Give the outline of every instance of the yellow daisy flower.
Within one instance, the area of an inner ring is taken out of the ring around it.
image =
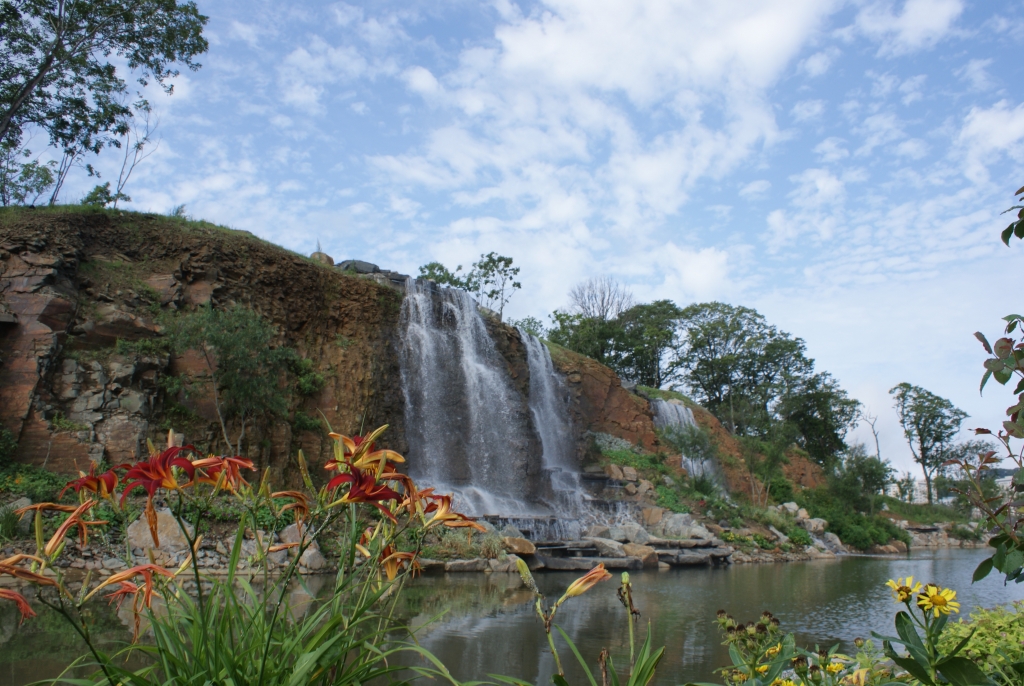
[[[928,584],[919,595],[917,603],[920,608],[926,612],[932,611],[936,619],[941,614],[949,614],[951,611],[959,613],[960,604],[955,600],[956,596],[956,592],[948,588],[944,589],[933,584]]]
[[[834,675],[844,670],[845,666],[841,663],[834,662],[827,665],[826,670],[829,673]]]
[[[796,686],[793,680],[777,678],[772,682],[771,686]]]
[[[765,653],[766,657],[770,659],[774,658],[780,653],[781,649],[781,643],[767,649]]]
[[[895,602],[900,603],[907,603],[911,599],[912,595],[919,592],[922,586],[920,582],[914,584],[913,576],[908,576],[904,584],[904,579],[900,578],[895,581],[890,579],[886,584],[892,590],[892,594]]]
[[[756,668],[757,672],[763,675],[764,674],[769,670],[769,665],[761,665]]]

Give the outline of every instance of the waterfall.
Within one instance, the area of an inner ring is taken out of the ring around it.
[[[679,400],[666,401],[654,398],[651,402],[655,428],[662,430],[673,430],[683,433],[699,430],[692,411]],[[691,456],[684,453],[682,457],[681,466],[693,477],[705,476],[711,478],[724,493],[725,480],[719,465],[708,455],[697,455]]]
[[[520,335],[526,349],[530,375],[529,396],[529,405],[535,428],[541,439],[543,469],[549,477],[555,511],[561,515],[579,516],[584,508],[585,499],[577,464],[575,443],[568,411],[568,393],[561,378],[556,372],[547,346],[536,337],[520,328]]]
[[[470,514],[531,514],[539,511],[535,483],[537,442],[527,409],[512,385],[506,364],[495,348],[474,300],[461,289],[437,288],[427,281],[408,279],[401,312],[402,336],[400,355],[411,475],[442,492],[453,490],[459,507]]]

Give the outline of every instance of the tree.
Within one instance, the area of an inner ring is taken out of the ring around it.
[[[54,184],[54,163],[41,163],[36,159],[32,159],[32,152],[27,149],[20,149],[9,141],[0,141],[0,202],[3,206],[33,204]]]
[[[677,325],[682,310],[670,300],[660,300],[652,303],[636,305],[618,315],[617,320],[619,327],[613,331],[613,348],[617,359],[614,368],[627,378],[641,385],[659,388],[667,381],[670,355],[675,348]]]
[[[836,496],[859,511],[867,511],[873,515],[876,496],[884,493],[886,488],[893,483],[895,471],[889,463],[869,454],[861,442],[847,449],[838,463],[830,484],[831,489]]]
[[[578,284],[571,289],[569,295],[571,311],[585,318],[607,321],[617,318],[619,315],[633,307],[634,303],[632,293],[612,277],[606,276],[594,277]]]
[[[829,373],[823,372],[803,378],[780,399],[777,411],[783,421],[793,424],[799,432],[796,441],[814,460],[828,468],[832,460],[846,448],[845,438],[849,430],[855,426],[859,417],[860,402],[849,397],[847,393]]]
[[[462,269],[462,265],[458,265],[454,272],[445,267],[442,263],[435,261],[419,267],[420,278],[426,279],[434,282],[438,284],[466,290],[468,292],[475,292],[475,285],[473,281],[472,274],[467,274],[463,277],[457,276]]]
[[[933,502],[932,482],[936,474],[951,457],[949,451],[967,413],[957,408],[948,400],[940,397],[920,387],[903,382],[888,391],[894,398],[897,414],[914,459],[921,466],[926,486],[928,504]]]
[[[583,314],[560,311],[556,310],[551,316],[553,326],[548,332],[548,339],[552,342],[614,368],[616,363],[613,353],[615,340],[620,336],[621,323],[616,319],[606,320],[584,316]]]
[[[513,267],[513,258],[499,255],[493,251],[485,255],[481,255],[481,259],[474,263],[470,277],[472,281],[473,290],[485,300],[485,306],[497,313],[499,321],[502,320],[504,307],[508,302],[516,290],[521,289],[521,284],[515,280],[520,271],[520,267]]]
[[[518,320],[511,320],[509,323],[510,325],[520,329],[533,336],[539,338],[544,338],[545,332],[543,322],[537,318],[532,316],[527,316]]]
[[[272,325],[251,309],[238,305],[222,310],[215,310],[209,304],[172,320],[169,329],[173,348],[179,352],[194,350],[201,354],[209,370],[214,402],[223,437],[229,449],[241,455],[248,424],[262,414],[281,415],[287,411],[287,397],[280,383],[281,377],[296,356],[290,348],[272,346],[276,333]],[[237,439],[232,442],[227,423],[236,418],[240,423]]]
[[[126,62],[144,87],[153,79],[169,93],[174,89],[167,81],[179,73],[175,66],[182,64],[195,71],[200,65],[193,59],[209,47],[201,32],[208,19],[199,13],[194,2],[163,0],[1,0],[0,5],[0,140],[17,147],[25,131],[33,126],[46,131],[51,145],[74,157],[84,151],[96,153],[106,144],[109,131],[123,136],[134,107],[141,106],[144,101],[130,102],[127,83],[120,77],[111,57]]]

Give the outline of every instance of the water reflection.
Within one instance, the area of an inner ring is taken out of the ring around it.
[[[723,609],[741,620],[756,618],[764,608],[771,610],[802,644],[830,646],[838,642],[849,648],[856,636],[869,637],[871,630],[889,632],[895,609],[884,583],[888,578],[911,575],[925,582],[933,580],[957,589],[965,610],[979,606],[987,607],[1024,598],[1024,588],[1014,585],[1007,587],[994,576],[972,586],[971,574],[985,552],[959,549],[924,553],[901,559],[861,557],[787,565],[747,565],[721,569],[688,569],[633,574],[636,603],[653,628],[655,643],[666,645],[666,654],[659,671],[659,684],[714,679],[713,669],[729,661],[715,625],[716,610]],[[527,597],[521,604],[489,605],[482,601],[475,612],[466,614],[464,595],[453,616],[429,627],[420,640],[461,679],[480,678],[488,673],[510,674],[537,684],[549,684],[554,667],[540,624]],[[616,598],[612,580],[564,606],[556,621],[573,637],[584,656],[594,660],[602,647],[608,647],[614,656],[626,656],[624,611]],[[576,575],[549,572],[536,577],[543,593],[556,597]],[[562,655],[571,683],[585,679],[567,648]],[[437,580],[421,579],[415,585],[436,586]],[[476,577],[477,585],[489,583]]]
[[[889,578],[912,575],[924,582],[933,581],[956,588],[965,611],[978,606],[988,607],[1024,598],[1024,586],[1005,586],[994,576],[972,586],[970,577],[985,551],[960,549],[921,553],[902,559],[861,557],[781,565],[746,565],[720,569],[684,569],[633,574],[636,604],[654,630],[655,644],[664,644],[667,650],[656,682],[667,684],[714,679],[713,668],[728,661],[715,625],[715,612],[722,608],[743,621],[770,609],[802,644],[849,644],[857,637],[890,630],[895,608],[883,583]],[[417,629],[422,645],[439,656],[459,680],[480,679],[489,674],[508,674],[539,684],[549,684],[555,666],[529,595],[513,574],[455,574],[417,579],[404,591],[402,613],[411,628]],[[0,683],[17,685],[55,676],[82,651],[81,641],[60,618],[38,605],[39,616],[19,627],[13,605],[0,602]],[[556,621],[573,637],[584,656],[593,661],[602,647],[626,660],[624,610],[615,598],[615,581],[608,581],[562,607]],[[131,628],[107,607],[95,604],[90,620],[110,649],[131,639]],[[330,593],[331,577],[311,577],[289,592],[294,613],[305,611],[313,599]],[[538,573],[537,582],[548,597],[557,597],[577,573]],[[582,683],[583,676],[568,649],[561,653],[572,683]]]

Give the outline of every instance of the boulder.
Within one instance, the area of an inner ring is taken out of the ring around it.
[[[278,536],[282,544],[287,544],[298,543],[301,541],[299,533],[299,528],[298,524],[294,523],[282,529]],[[316,541],[314,539],[306,550],[315,550],[320,551]],[[293,557],[298,554],[298,547],[293,547],[288,549],[288,554]],[[308,537],[308,530],[303,526],[303,539]]]
[[[636,484],[632,482],[628,482],[625,487],[626,493],[631,496],[638,494],[639,490]]]
[[[488,560],[483,558],[477,558],[466,560],[451,560],[445,564],[445,572],[479,572],[488,570],[490,567]]]
[[[345,260],[337,264],[337,268],[343,271],[353,271],[358,274],[370,274],[380,272],[380,268],[376,265],[362,260],[351,259]]]
[[[624,477],[622,469],[619,465],[613,464],[609,464],[604,467],[605,472],[612,480],[624,480]]]
[[[628,466],[622,466],[622,472],[624,480],[632,482],[638,482],[639,476],[635,468]]]
[[[690,533],[690,529],[693,523],[693,517],[688,514],[674,513],[662,519],[657,528],[661,536],[668,538],[689,538]]]
[[[779,507],[780,511],[784,511],[795,516],[800,509],[796,502],[788,502],[780,505]]]
[[[650,539],[650,535],[641,525],[634,522],[629,522],[620,526],[627,542],[643,545],[647,544]]]
[[[600,525],[592,525],[586,529],[583,535],[584,537],[611,538],[610,533],[610,529],[608,526]]]
[[[819,518],[809,518],[807,519],[798,519],[797,522],[809,533],[813,535],[823,535],[828,524],[826,520]]]
[[[893,547],[900,553],[907,553],[908,549],[907,544],[900,540],[894,540],[889,544]]]
[[[623,544],[615,540],[603,538],[587,538],[586,540],[592,543],[596,548],[600,557],[607,557],[618,558],[627,557]]]
[[[659,561],[657,551],[652,547],[635,543],[627,543],[622,546],[626,556],[631,557],[639,558],[645,568],[657,568]]]
[[[833,558],[835,557],[834,553],[829,550],[822,550],[813,546],[805,546],[805,552],[811,559],[820,559]]]
[[[827,532],[823,535],[823,539],[826,545],[832,552],[837,553],[845,552],[845,547],[837,535],[831,532]]]
[[[299,559],[299,565],[311,571],[317,571],[324,568],[328,564],[326,560],[319,550],[313,547],[308,547]]]
[[[795,514],[796,520],[802,520],[809,519],[810,516],[806,509],[800,508]]]
[[[520,530],[514,526],[508,524],[499,531],[501,536],[506,537],[525,538],[524,534]]]
[[[506,536],[502,539],[507,552],[518,555],[531,555],[536,553],[536,548],[534,544],[528,540],[521,537]]]
[[[769,529],[774,536],[775,536],[779,543],[784,544],[789,542],[789,537],[784,534],[773,526],[769,526]]]
[[[157,535],[160,546],[155,546],[146,517],[142,516],[129,526],[127,532],[127,540],[130,548],[152,549],[170,553],[175,553],[185,551],[189,548],[187,540],[179,527],[178,523],[169,510],[158,510],[156,514],[157,520]],[[194,534],[191,526],[185,525],[190,537]]]
[[[638,491],[639,495],[644,495],[654,492],[654,488],[653,484],[649,481],[645,479],[640,479],[638,487]],[[669,484],[670,486],[673,484]]]
[[[26,514],[18,521],[18,532],[22,535],[27,535],[34,529],[34,511]],[[32,500],[27,497],[22,497],[4,506],[11,511],[17,510],[32,505]]]
[[[663,508],[657,507],[647,507],[642,509],[641,513],[642,521],[645,526],[653,526],[659,523],[663,518],[665,511]]]
[[[516,555],[510,554],[505,557],[505,560],[491,559],[488,562],[490,569],[493,572],[518,573],[517,562],[520,558]]]

